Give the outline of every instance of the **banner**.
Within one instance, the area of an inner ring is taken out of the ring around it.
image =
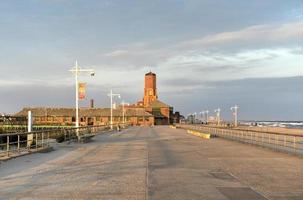
[[[79,91],[79,100],[82,100],[86,98],[86,83],[79,83],[78,89]]]

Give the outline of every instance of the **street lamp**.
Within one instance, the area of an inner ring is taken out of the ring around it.
[[[216,113],[217,119],[217,124],[219,127],[220,123],[220,115],[221,109],[219,108],[214,111]]]
[[[231,107],[231,111],[235,111],[233,112],[234,120],[234,126],[237,127],[238,125],[238,112],[239,106],[237,105],[233,106],[235,107]]]
[[[121,104],[122,104],[122,117],[123,125],[125,125],[125,105],[129,106],[129,103],[124,102],[124,99]]]
[[[92,76],[96,75],[95,74],[95,71],[92,69],[82,69],[80,68],[82,67],[78,66],[78,62],[76,60],[75,65],[71,70],[68,70],[73,73],[75,75],[76,97],[76,123],[75,125],[77,129],[77,135],[79,138],[79,131],[78,133],[79,123],[79,89],[78,76],[82,73],[88,73]]]
[[[206,122],[205,117],[206,112],[204,111],[202,111],[200,112],[202,121],[204,123],[205,120]]]
[[[206,111],[202,111],[203,115],[204,113],[205,115],[206,124],[208,124],[208,117],[209,111],[207,109]]]
[[[112,131],[113,129],[113,97],[116,96],[119,98],[121,98],[120,94],[114,94],[112,91],[111,89],[110,94],[107,95],[110,97],[111,107],[111,112],[110,123],[110,127]]]
[[[195,113],[197,112],[193,113],[194,119],[194,125],[196,123],[196,119],[197,113]]]
[[[188,124],[189,122],[190,124],[190,118],[191,114],[189,114],[191,113],[187,114],[187,120],[186,118]]]
[[[203,112],[199,112],[201,118],[200,118],[202,123],[203,123],[204,115],[204,113]]]

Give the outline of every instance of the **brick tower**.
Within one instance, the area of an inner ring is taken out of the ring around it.
[[[152,102],[158,99],[157,93],[156,80],[156,74],[150,72],[146,74],[145,75],[145,81],[144,96],[143,100],[144,106],[149,106],[151,102]]]

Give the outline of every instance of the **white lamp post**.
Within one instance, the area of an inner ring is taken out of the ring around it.
[[[203,112],[199,112],[201,119],[202,123],[203,122],[204,114]]]
[[[203,121],[205,121],[205,111],[202,111],[200,112],[202,121],[204,123]]]
[[[73,73],[75,76],[76,92],[76,123],[75,125],[77,129],[78,127],[79,129],[79,90],[78,92],[79,88],[78,77],[80,74],[81,73],[90,73],[91,76],[94,76],[95,74],[94,70],[92,69],[82,69],[80,68],[82,67],[78,66],[78,62],[76,60],[75,67],[70,70],[69,71]],[[77,130],[77,135],[79,138],[79,134],[78,129]]]
[[[202,112],[206,115],[205,116],[206,124],[208,124],[208,117],[209,111],[207,110]]]
[[[233,112],[234,118],[234,126],[237,127],[238,125],[238,112],[239,106],[235,105],[234,107],[231,107],[231,110],[235,112]]]
[[[129,103],[127,103],[123,101],[122,101],[121,105],[122,103],[122,117],[123,125],[125,125],[125,105],[129,105]]]
[[[197,113],[195,113],[197,112],[193,113],[194,119],[194,125],[196,123]]]
[[[221,109],[219,108],[214,111],[216,113],[217,119],[217,124],[219,127],[220,123],[220,115]]]
[[[110,94],[107,95],[110,97],[111,107],[111,112],[110,123],[110,127],[112,131],[113,129],[113,97],[116,96],[119,98],[121,98],[120,94],[114,94],[112,91],[111,89]]]

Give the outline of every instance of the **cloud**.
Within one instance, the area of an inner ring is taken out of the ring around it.
[[[180,90],[177,92],[168,91],[162,93],[163,100],[174,106],[184,114],[201,111],[207,109],[211,111],[210,115],[213,115],[213,110],[219,107],[222,109],[222,115],[224,119],[231,119],[230,107],[236,104],[240,105],[240,120],[302,120],[301,114],[303,110],[302,106],[299,106],[303,96],[300,88],[303,83],[303,77],[302,77],[278,78],[253,78],[227,81],[205,82],[198,87],[191,90]]]
[[[205,78],[218,79],[222,78],[222,72],[232,74],[238,72],[236,76],[229,76],[229,78],[240,78],[249,77],[249,72],[253,71],[252,76],[263,76],[265,69],[274,67],[281,68],[280,64],[276,65],[277,61],[294,68],[299,65],[289,61],[293,59],[301,60],[303,56],[299,54],[301,49],[300,44],[303,43],[303,22],[290,22],[282,24],[270,24],[258,25],[249,27],[235,31],[227,32],[223,32],[195,39],[190,39],[173,44],[167,43],[156,42],[122,45],[111,51],[103,54],[101,58],[105,69],[116,70],[136,70],[148,67],[153,70],[157,70],[161,72],[165,69],[171,74],[175,74],[174,70],[183,71],[182,75],[187,74],[191,71],[198,73],[205,72]],[[281,70],[277,70],[281,77]],[[215,72],[218,76],[213,75]]]
[[[224,32],[206,36],[196,39],[185,41],[176,46],[182,49],[184,48],[188,49],[197,48],[202,48],[206,49],[210,47],[216,47],[224,45],[231,45],[239,47],[241,43],[241,45],[254,47],[257,45],[262,45],[266,46],[271,45],[278,46],[282,44],[288,44],[292,43],[303,42],[303,24],[302,20],[297,22],[292,22],[281,24],[273,24],[257,25],[248,27],[240,30],[228,32]]]

